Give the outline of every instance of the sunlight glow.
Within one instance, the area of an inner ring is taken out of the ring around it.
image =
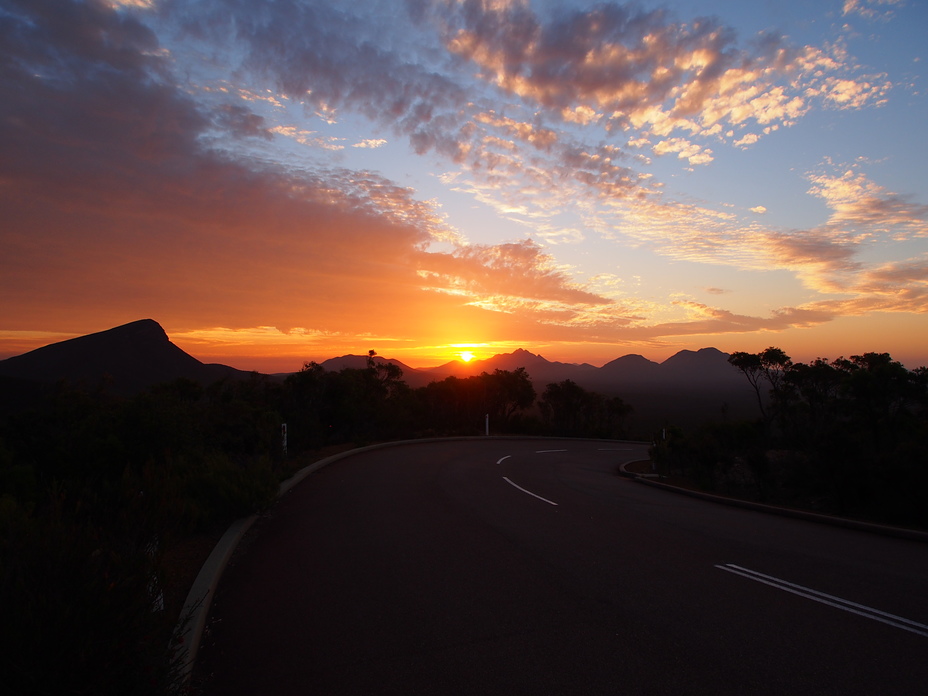
[[[474,359],[475,356],[474,353],[468,351],[464,351],[458,354],[463,362],[469,362]]]

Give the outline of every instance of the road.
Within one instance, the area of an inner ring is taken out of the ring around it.
[[[718,505],[641,485],[616,475],[618,464],[646,457],[644,445],[594,441],[478,439],[405,445],[360,453],[316,472],[287,494],[253,531],[222,579],[194,675],[206,695],[262,694],[812,694],[928,694],[928,545]]]

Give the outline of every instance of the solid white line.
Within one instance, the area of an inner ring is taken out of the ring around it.
[[[561,452],[565,452],[569,450],[565,449],[550,449],[548,450],[544,450],[536,451],[536,453],[546,453]]]
[[[906,623],[919,628],[928,629],[928,626],[891,614],[844,599],[808,588],[783,580],[732,564],[726,564],[730,567],[795,588],[835,601],[867,611],[881,615],[888,618]]]
[[[505,460],[511,457],[511,455],[506,455],[499,459],[496,463],[498,465],[502,463]]]
[[[558,504],[554,502],[540,496],[532,492],[527,490],[516,484],[507,477],[502,477],[506,482],[523,492],[528,494],[553,506],[557,506]]]
[[[928,626],[917,622],[834,596],[732,564],[714,566],[715,567],[760,583],[830,606],[904,630],[928,637]]]

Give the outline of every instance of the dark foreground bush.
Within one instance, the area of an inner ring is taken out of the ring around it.
[[[179,676],[170,645],[177,617],[165,611],[159,588],[157,550],[141,548],[87,520],[65,500],[54,500],[37,516],[7,497],[0,500],[0,590],[3,631],[0,647],[5,692],[12,694],[170,694]]]

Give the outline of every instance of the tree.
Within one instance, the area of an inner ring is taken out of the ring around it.
[[[607,398],[595,392],[588,392],[570,379],[547,385],[539,405],[545,425],[553,434],[574,437],[593,437],[616,438],[623,436],[625,419],[633,409],[619,397]]]
[[[496,369],[493,374],[482,373],[480,378],[485,387],[486,395],[486,412],[498,423],[507,424],[516,412],[530,407],[535,403],[536,393],[525,367],[520,367],[513,371]]]
[[[769,427],[770,415],[765,407],[761,389],[762,382],[766,382],[769,387],[768,393],[772,396],[774,408],[778,408],[782,404],[784,378],[792,363],[788,355],[780,349],[775,347],[770,347],[756,354],[741,352],[735,352],[729,356],[728,362],[741,371],[754,389],[765,426]]]

